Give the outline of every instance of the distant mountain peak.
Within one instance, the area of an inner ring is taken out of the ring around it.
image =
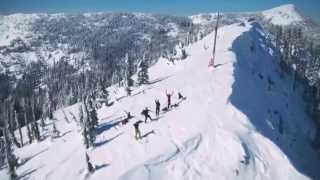
[[[290,25],[299,23],[303,21],[304,19],[303,17],[297,9],[294,4],[286,4],[267,10],[263,11],[262,13],[265,19],[269,21],[273,24],[278,25]]]
[[[281,5],[277,7],[276,7],[272,9],[288,9],[295,10],[296,8],[294,4],[283,4],[285,5]]]

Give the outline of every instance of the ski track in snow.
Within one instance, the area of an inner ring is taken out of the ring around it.
[[[161,178],[161,174],[157,174],[156,172],[161,172],[165,171],[166,166],[172,161],[173,161],[179,158],[182,158],[183,163],[186,165],[186,169],[182,175],[186,175],[188,171],[190,171],[192,167],[192,163],[191,165],[186,158],[192,153],[197,150],[202,140],[202,135],[198,135],[193,138],[190,139],[183,144],[184,145],[180,147],[175,143],[174,142],[175,148],[175,150],[150,160],[149,160],[143,164],[133,169],[127,173],[120,177],[120,180],[126,180],[135,179],[138,177],[146,177],[146,179],[164,179],[163,177]],[[142,169],[146,169],[145,174],[141,174],[141,167]],[[163,176],[166,173],[162,173]],[[196,173],[199,175],[200,177],[200,173]]]
[[[98,146],[88,151],[92,163],[102,167],[90,175],[85,174],[84,151],[80,135],[75,122],[67,124],[62,112],[55,114],[59,120],[58,127],[63,132],[73,131],[62,138],[66,140],[57,139],[50,143],[46,141],[31,145],[16,151],[19,157],[31,157],[39,145],[49,149],[29,161],[18,169],[18,174],[32,168],[44,166],[27,176],[33,179],[46,179],[50,180],[63,179],[113,179],[126,180],[137,179],[141,180],[214,179],[225,180],[229,179],[250,180],[279,179],[283,180],[314,179],[320,175],[316,170],[320,162],[306,141],[308,133],[312,126],[302,109],[302,103],[299,99],[297,94],[292,93],[288,96],[283,96],[283,92],[288,93],[289,84],[278,78],[271,56],[266,56],[268,45],[264,40],[259,28],[247,23],[245,27],[236,24],[223,27],[219,30],[219,35],[216,58],[217,67],[212,69],[207,66],[212,53],[212,44],[207,50],[203,48],[203,44],[213,39],[213,32],[201,40],[186,48],[189,57],[183,61],[178,61],[173,65],[169,64],[163,59],[149,69],[151,78],[155,83],[135,89],[131,97],[125,97],[125,91],[114,87],[109,87],[114,103],[111,107],[104,107],[98,111],[100,124],[96,141]],[[147,106],[152,110],[154,109],[154,99],[160,99],[163,108],[166,101],[165,90],[175,92],[173,103],[178,102],[176,95],[179,91],[188,98],[180,102],[178,107],[160,115],[158,119],[141,125],[143,139],[138,141],[134,140],[134,130],[132,125],[136,120],[144,120],[140,113],[143,108]],[[278,110],[283,117],[286,127],[285,134],[281,136],[277,131],[276,124],[279,115],[269,115],[272,110]],[[123,115],[125,110],[133,113],[134,117],[128,124],[122,125],[118,122]],[[265,79],[270,76],[276,83],[272,93],[267,92]],[[257,46],[255,54],[250,54],[249,47],[253,40]],[[77,115],[77,104],[64,111]],[[291,138],[296,138],[296,143],[290,149],[288,143]],[[284,101],[290,103],[289,110],[283,105]],[[260,73],[266,77],[261,80],[256,75]],[[67,113],[67,118],[72,119],[71,114]],[[303,127],[303,131],[298,131],[299,127]],[[303,157],[301,153],[308,154]]]

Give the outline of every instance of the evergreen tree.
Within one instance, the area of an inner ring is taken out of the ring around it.
[[[32,122],[31,126],[33,131],[34,136],[38,142],[39,141],[40,141],[41,138],[40,135],[39,127],[36,119],[36,114],[35,107],[36,109],[36,104],[35,100],[36,101],[34,96],[30,97],[32,98],[30,106],[31,106],[31,110]]]
[[[87,169],[89,173],[93,173],[94,171],[94,169],[90,161],[90,159],[87,153],[85,154],[86,158]]]
[[[49,113],[48,117],[52,124],[51,137],[51,139],[54,139],[60,136],[60,131],[57,129],[56,124],[56,120],[58,120],[54,117],[53,112],[50,104],[49,109]]]
[[[139,66],[140,69],[138,73],[138,84],[140,85],[144,84],[148,84],[149,82],[148,68],[148,64],[147,60],[143,59],[145,60],[142,60]]]
[[[187,54],[184,48],[183,50],[182,48],[181,53],[181,59],[183,60],[187,58]]]
[[[99,86],[97,95],[97,99],[98,97],[101,101],[102,100],[103,104],[104,102],[106,106],[107,105],[109,104],[108,99],[109,101],[109,93],[105,86],[104,85],[101,79],[99,81]]]
[[[89,111],[88,104],[86,103],[84,103],[85,115],[86,113],[85,118],[85,126],[88,138],[88,142],[90,147],[96,146],[95,145],[95,137],[96,139],[95,134],[96,136],[95,130],[94,123]]]
[[[4,119],[4,126],[2,129],[2,133],[4,137],[4,138],[5,156],[8,169],[8,172],[10,180],[17,180],[18,178],[18,177],[15,170],[17,165],[17,160],[14,154],[13,153],[12,147],[12,143],[8,135],[9,135],[9,127],[8,120],[5,116]],[[4,113],[6,108],[2,105],[2,106],[3,111]]]
[[[79,116],[80,120],[79,120],[82,125],[82,133],[84,140],[84,144],[86,148],[92,147],[95,146],[96,133],[95,130],[95,122],[97,125],[97,122],[98,118],[97,118],[95,110],[93,110],[90,106],[90,99],[89,101],[88,97],[85,97],[84,96],[82,105],[80,107],[79,112]]]
[[[96,110],[93,104],[93,100],[92,98],[88,98],[87,105],[88,103],[88,111],[90,119],[90,121],[94,127],[98,126],[98,119]]]
[[[130,87],[134,85],[134,79],[133,81],[132,77],[134,73],[134,66],[133,61],[132,59],[128,57],[128,54],[127,56],[126,69],[126,73],[127,87]]]
[[[14,132],[16,128],[15,126],[15,122],[13,110],[13,105],[11,101],[13,100],[10,98],[8,98],[5,103],[6,105],[7,112],[5,113],[6,115],[5,119],[6,118],[7,118],[9,122],[8,123],[8,129],[9,135],[12,141],[16,146],[16,147],[20,148],[21,146],[19,142],[18,142]]]
[[[18,130],[20,138],[20,144],[22,148],[23,146],[23,138],[22,131],[21,127],[22,127],[20,122],[18,118],[18,114],[17,113],[15,109],[14,114],[15,121],[18,127]]]
[[[33,138],[29,122],[27,115],[28,113],[27,104],[25,98],[22,99],[23,105],[23,111],[24,123],[26,127],[27,131],[28,141],[29,139],[29,144],[31,144],[33,140]]]
[[[83,142],[85,146],[85,148],[89,148],[88,137],[86,129],[85,118],[83,109],[83,105],[82,103],[79,107],[79,121],[81,126],[83,139]]]

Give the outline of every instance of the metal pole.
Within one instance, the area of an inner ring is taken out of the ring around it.
[[[220,17],[219,13],[220,12],[218,12],[216,24],[215,31],[214,44],[213,49],[213,53],[210,65],[212,65],[214,68],[215,54],[216,49],[217,35],[219,23],[219,15]]]

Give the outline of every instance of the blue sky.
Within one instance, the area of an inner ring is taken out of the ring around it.
[[[223,12],[246,11],[253,11],[271,8],[279,5],[291,3],[296,5],[304,14],[312,17],[320,23],[320,0],[0,0],[0,14],[8,14],[20,12],[24,13],[43,12],[53,13],[58,12],[82,12],[105,11],[127,11],[142,12],[155,13],[179,15],[187,15],[196,14],[202,12],[215,12],[219,10]]]

